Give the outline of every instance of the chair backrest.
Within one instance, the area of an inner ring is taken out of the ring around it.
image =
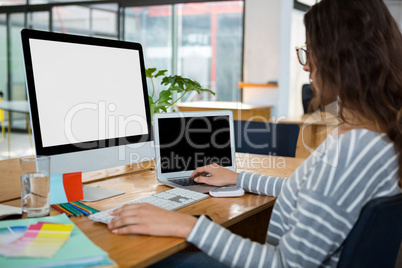
[[[295,124],[270,123],[266,122],[248,121],[234,120],[235,142],[236,152],[247,153],[282,156],[293,157],[295,156],[297,142],[299,131],[299,125]]]
[[[395,264],[401,244],[402,236],[402,193],[394,196],[377,198],[370,201],[364,206],[358,220],[345,241],[343,247],[338,265],[338,267],[363,267],[367,268],[372,267],[387,267],[394,268]]]

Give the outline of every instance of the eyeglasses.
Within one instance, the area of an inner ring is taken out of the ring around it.
[[[307,46],[305,43],[304,45],[297,47],[296,46],[296,51],[298,59],[301,65],[305,66],[307,63],[307,52],[308,54]]]

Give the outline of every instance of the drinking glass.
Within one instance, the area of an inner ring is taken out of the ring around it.
[[[22,213],[22,217],[26,218],[48,216],[50,211],[50,156],[27,156],[20,158],[21,170],[21,191]]]

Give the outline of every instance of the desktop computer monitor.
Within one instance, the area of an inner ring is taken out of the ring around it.
[[[31,123],[35,143],[36,155],[51,155],[51,173],[85,172],[119,166],[154,158],[154,151],[151,145],[151,122],[142,46],[136,43],[24,29],[21,33],[26,74],[27,92],[30,109]]]

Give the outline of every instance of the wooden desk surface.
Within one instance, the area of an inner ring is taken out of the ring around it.
[[[165,237],[155,237],[134,235],[126,236],[112,234],[104,224],[94,222],[86,217],[70,218],[93,242],[109,253],[110,258],[114,260],[120,267],[142,267],[147,266],[190,246],[184,239]],[[266,230],[269,217],[268,213],[272,210],[275,198],[267,196],[261,196],[248,193],[240,198],[209,198],[181,209],[180,212],[195,215],[205,214],[210,216],[215,222],[236,232],[242,229],[238,226],[244,222],[256,225],[259,229],[264,223],[261,219],[252,217],[264,217],[265,225],[261,230]],[[146,164],[145,170],[139,165],[108,170],[107,174],[117,174],[119,170],[124,174],[109,178],[101,177],[106,173],[92,173],[84,174],[85,184],[90,186],[124,190],[126,194],[94,202],[87,202],[91,206],[101,210],[110,208],[132,200],[147,196],[168,189],[168,187],[158,183],[155,177],[155,172],[151,165]],[[238,154],[237,160],[238,164],[238,171],[247,171],[280,176],[290,176],[295,169],[302,163],[304,159]],[[19,173],[9,171],[16,167],[17,159],[0,161],[0,175],[6,170],[11,177],[18,176],[15,180],[19,181]],[[1,203],[9,205],[20,206],[19,191],[17,198]],[[2,177],[0,181],[0,190],[12,184]],[[251,229],[255,226],[243,226],[243,229]],[[51,216],[59,213],[52,209]],[[4,165],[5,161],[11,165]],[[3,200],[3,196],[4,192],[0,192]]]

